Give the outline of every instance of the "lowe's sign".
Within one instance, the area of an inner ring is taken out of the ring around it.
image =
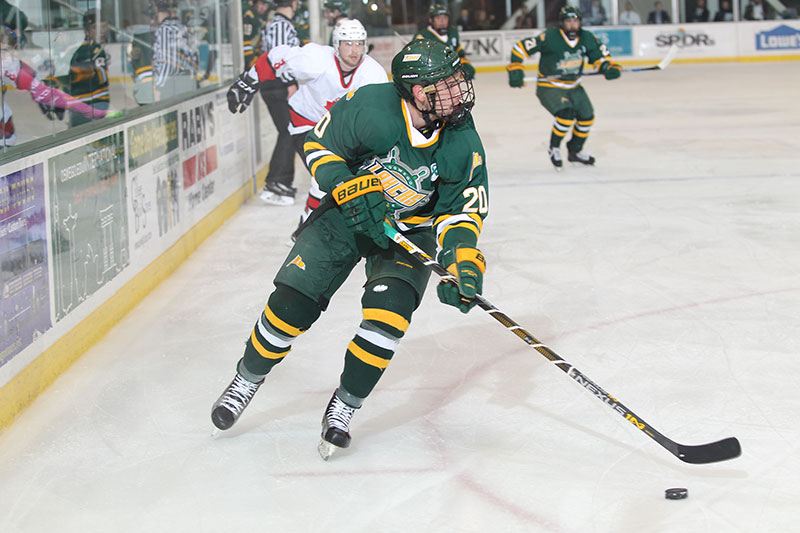
[[[772,30],[756,33],[756,50],[762,50],[800,49],[800,30],[791,27],[786,25],[782,25]]]

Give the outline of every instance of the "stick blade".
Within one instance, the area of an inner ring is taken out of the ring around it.
[[[705,464],[723,461],[735,458],[741,455],[741,447],[739,441],[735,437],[731,437],[718,441],[701,445],[684,445],[678,444],[673,452],[678,458],[687,463],[694,464]]]
[[[657,66],[659,70],[665,69],[672,61],[676,55],[678,51],[677,46],[673,44],[669,49],[667,54]]]

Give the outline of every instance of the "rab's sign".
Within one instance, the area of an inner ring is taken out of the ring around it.
[[[760,32],[756,34],[756,50],[773,50],[796,49],[800,49],[800,30],[791,27],[786,25],[782,25],[769,31]]]

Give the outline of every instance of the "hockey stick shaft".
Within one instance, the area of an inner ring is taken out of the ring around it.
[[[666,69],[668,65],[672,62],[678,51],[677,45],[672,45],[663,59],[656,65],[645,67],[632,68],[621,70],[624,72],[638,72],[662,70]],[[598,71],[599,72],[594,72],[583,74],[584,77],[603,75],[603,73]],[[527,77],[523,79],[527,82],[533,82],[539,79],[536,77]]]
[[[498,309],[482,296],[478,295],[475,299],[478,305],[509,330],[533,348],[576,382],[633,425],[682,461],[695,464],[712,463],[737,457],[741,452],[740,445],[737,439],[732,438],[697,446],[681,445],[664,436],[580,371]],[[386,235],[424,265],[428,266],[446,282],[457,282],[456,278],[436,261],[388,223],[384,222]]]

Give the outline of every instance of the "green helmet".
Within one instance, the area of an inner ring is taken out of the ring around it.
[[[449,17],[449,12],[446,5],[435,3],[430,6],[429,11],[429,17],[431,18],[438,15],[448,15]]]
[[[466,80],[459,55],[450,47],[438,41],[423,39],[414,39],[401,49],[399,53],[393,58],[391,68],[393,82],[402,98],[411,102],[415,102],[412,90],[413,86],[418,85],[425,87],[431,104],[431,109],[436,109],[437,91],[431,88],[440,81],[460,73],[462,78],[459,83],[461,92],[460,103],[454,108],[452,113],[439,117],[453,125],[462,122],[469,114],[474,104],[474,92],[471,81]]]
[[[559,12],[559,21],[563,23],[564,20],[568,18],[577,18],[579,21],[582,20],[582,16],[581,12],[579,8],[574,6],[564,6]]]
[[[340,13],[348,14],[349,8],[349,2],[345,2],[344,0],[326,0],[323,5],[323,7],[332,10],[338,9]]]

